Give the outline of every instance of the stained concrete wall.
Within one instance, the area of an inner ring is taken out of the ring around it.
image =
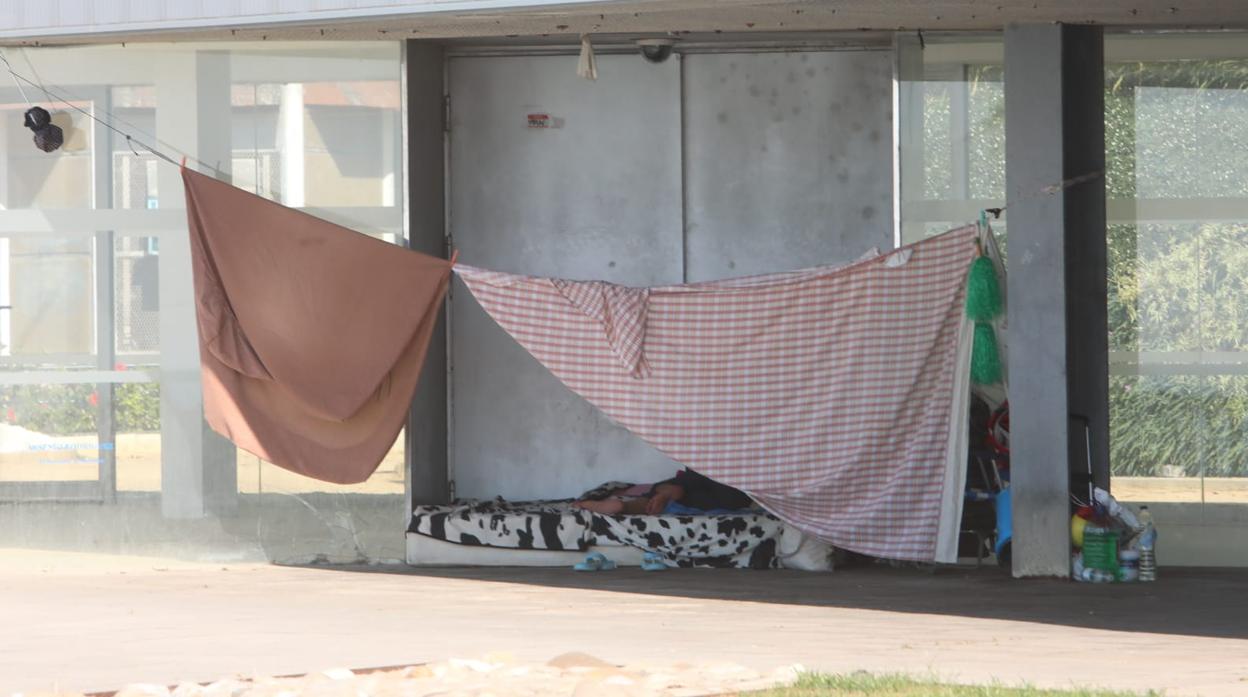
[[[891,53],[877,51],[691,55],[685,59],[686,242],[688,281],[698,281],[852,261],[872,246],[889,249],[893,241],[892,198]]]
[[[577,78],[572,57],[457,58],[451,61],[451,230],[462,262],[500,270],[645,285],[720,278],[852,260],[870,247],[888,248],[892,241],[891,52],[702,53],[651,66],[633,56],[600,56],[597,83]],[[553,377],[488,318],[462,286],[456,286],[452,303],[452,472],[458,496],[524,498],[570,496],[608,480],[649,481],[668,476],[678,465],[610,421]],[[550,114],[553,129],[529,129],[526,113]]]
[[[574,56],[504,58],[459,58],[451,60],[451,231],[462,262],[503,271],[578,278],[595,278],[633,285],[676,283],[682,279],[679,62],[652,65],[632,56],[599,56],[600,80],[596,83],[576,77]],[[459,496],[525,498],[572,496],[603,481],[628,477],[653,481],[668,475],[676,465],[569,391],[486,316],[462,285],[456,282],[451,306],[452,358],[452,473]],[[528,128],[527,113],[550,114],[553,128]]]

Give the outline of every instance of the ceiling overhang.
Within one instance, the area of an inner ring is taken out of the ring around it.
[[[159,41],[268,40],[373,40],[550,37],[602,34],[635,36],[733,33],[945,31],[988,31],[1001,29],[1006,23],[1049,23],[1094,24],[1126,29],[1248,29],[1248,1],[1224,0],[794,0],[605,0],[569,3],[514,0],[411,0],[382,6],[347,9],[150,19],[121,17],[114,21],[79,21],[65,16],[60,23],[14,22],[0,32],[0,44],[37,45]]]

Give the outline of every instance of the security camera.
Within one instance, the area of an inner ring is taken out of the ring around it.
[[[673,53],[674,39],[644,39],[636,41],[642,56],[649,62],[654,63],[661,63],[667,60]]]

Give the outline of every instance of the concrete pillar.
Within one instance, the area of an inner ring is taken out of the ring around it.
[[[444,135],[445,129],[444,51],[440,46],[409,40],[404,42],[402,80],[402,107],[404,118],[403,188],[406,214],[406,237],[411,248],[435,256],[446,256]],[[446,322],[443,316],[434,332],[411,409],[406,433],[407,489],[409,505],[447,503],[452,496],[448,466],[448,363]]]
[[[1106,299],[1106,230],[1104,192],[1103,35],[1098,26],[1008,25],[1005,32],[1006,157],[1007,161],[1009,338],[1014,576],[1069,576],[1069,505],[1070,473],[1084,468],[1084,427],[1070,416],[1085,415],[1091,422],[1094,469],[1104,483],[1108,474],[1108,384]],[[1064,182],[1064,186],[1046,194],[1046,188]]]
[[[159,254],[160,322],[162,510],[167,518],[195,518],[232,511],[237,503],[237,467],[234,446],[210,430],[204,421],[197,330],[192,282],[189,239],[184,233],[162,235]],[[200,51],[163,57],[156,69],[155,85],[157,94],[156,133],[160,139],[192,155],[228,177],[231,166],[230,62],[228,52]],[[186,208],[179,170],[162,165],[159,170],[158,201],[160,208]]]
[[[289,83],[282,86],[278,123],[278,139],[280,154],[281,201],[283,205],[294,208],[305,206],[306,196],[304,85],[300,83]]]

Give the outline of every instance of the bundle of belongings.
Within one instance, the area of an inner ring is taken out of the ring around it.
[[[500,273],[445,261],[393,246],[287,208],[185,169],[207,417],[211,426],[248,451],[283,467],[328,481],[350,483],[367,479],[401,428],[452,268],[491,317],[567,386],[615,421],[678,462],[749,497],[775,518],[831,545],[871,556],[914,561],[955,561],[965,466],[970,325],[963,313],[966,277],[981,229],[971,225],[839,268],[818,268],[715,282],[643,288]],[[627,518],[638,504],[621,501],[618,512],[569,507],[559,544],[584,544],[596,518]],[[372,303],[378,297],[405,298],[402,303]],[[646,507],[663,497],[657,488]]]

